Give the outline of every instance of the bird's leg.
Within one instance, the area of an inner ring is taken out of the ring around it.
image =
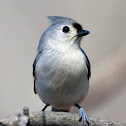
[[[51,105],[47,104],[46,104],[44,108],[41,110],[43,111],[49,106]]]
[[[89,126],[88,117],[84,109],[82,108],[77,104],[74,105],[78,108],[79,108],[79,111],[80,117],[79,121],[80,123],[83,117],[83,122],[84,126],[86,126],[86,122],[88,125]]]

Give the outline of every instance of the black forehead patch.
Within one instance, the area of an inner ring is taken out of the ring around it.
[[[82,30],[82,26],[78,23],[73,23],[73,25],[72,23],[73,27],[77,29],[77,33],[78,32]]]

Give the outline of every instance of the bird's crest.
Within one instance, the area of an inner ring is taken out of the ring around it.
[[[75,23],[77,22],[73,20],[73,19],[65,17],[59,16],[50,16],[46,17],[48,18],[51,24],[55,24],[64,23],[71,23],[69,24],[74,23]]]

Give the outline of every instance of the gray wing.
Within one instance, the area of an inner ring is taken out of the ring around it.
[[[88,81],[91,76],[91,67],[90,62],[86,54],[83,50],[84,49],[80,48],[83,54],[85,55],[86,59],[86,63],[88,70],[88,76],[87,74],[88,79]]]
[[[33,63],[33,71],[34,83],[34,93],[37,94],[35,86],[36,80],[37,79],[36,76],[36,65],[38,61],[40,58],[40,56],[42,52],[38,52],[38,53]]]

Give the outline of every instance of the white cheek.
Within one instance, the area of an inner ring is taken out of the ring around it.
[[[71,38],[75,37],[77,33],[76,29],[72,29],[69,34],[70,39]]]

